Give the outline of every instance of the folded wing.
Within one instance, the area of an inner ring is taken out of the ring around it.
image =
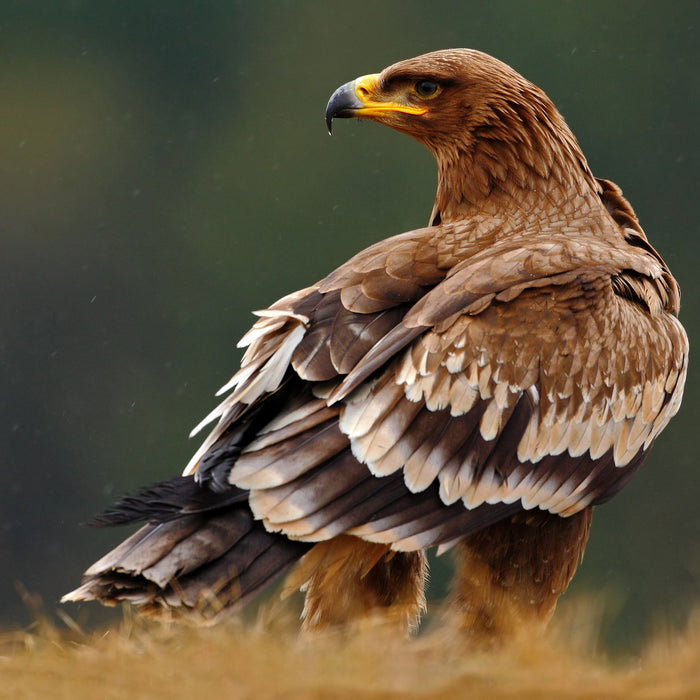
[[[687,341],[678,320],[664,308],[665,267],[652,252],[584,235],[525,236],[501,241],[496,231],[485,241],[459,237],[460,256],[471,253],[459,263],[430,228],[393,238],[365,251],[317,285],[275,304],[248,333],[249,348],[231,394],[219,410],[222,419],[206,443],[196,478],[249,490],[251,510],[269,529],[299,540],[318,541],[346,532],[399,549],[413,549],[450,542],[521,509],[538,508],[566,516],[613,496],[642,462],[651,444],[678,408],[684,378]],[[647,297],[625,293],[630,285],[644,288]]]

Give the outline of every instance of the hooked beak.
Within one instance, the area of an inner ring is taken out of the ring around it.
[[[352,118],[358,110],[362,109],[364,105],[357,96],[355,89],[356,80],[353,80],[336,89],[328,102],[325,114],[325,119],[329,134],[332,134],[332,120],[335,118]]]
[[[329,133],[332,134],[332,119],[337,118],[349,118],[353,117],[370,118],[389,112],[419,115],[427,113],[427,108],[419,107],[395,101],[383,99],[379,85],[379,74],[370,74],[344,84],[333,93],[328,103],[325,115],[326,123]]]

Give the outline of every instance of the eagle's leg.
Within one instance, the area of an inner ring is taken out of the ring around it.
[[[287,588],[301,588],[306,594],[303,615],[303,630],[312,630],[349,623],[367,617],[382,615],[395,620],[409,632],[415,629],[425,608],[424,588],[427,575],[427,559],[424,552],[393,552],[385,545],[370,543],[355,537],[343,535],[316,545],[302,560],[288,579]]]
[[[457,567],[452,586],[451,615],[469,637],[480,642],[496,642],[509,636],[517,630],[534,631],[542,630],[553,614],[559,596],[565,591],[579,564],[589,535],[592,511],[591,507],[565,519],[542,511],[523,512],[476,533],[456,546]]]

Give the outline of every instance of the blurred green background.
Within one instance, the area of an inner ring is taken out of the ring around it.
[[[179,472],[196,446],[186,434],[214,404],[213,393],[235,370],[240,355],[233,345],[253,320],[249,312],[317,279],[355,252],[380,238],[426,224],[436,178],[431,156],[412,140],[370,123],[338,122],[333,140],[326,134],[322,112],[337,85],[401,59],[439,48],[470,46],[497,55],[547,91],[572,126],[595,174],[618,182],[634,205],[649,236],[670,265],[683,290],[682,319],[693,342],[700,331],[697,216],[700,103],[700,5],[696,2],[355,2],[6,1],[0,10],[0,555],[0,627],[23,625],[30,619],[15,590],[16,581],[41,594],[50,613],[61,594],[76,585],[83,569],[125,533],[83,530],[76,524],[129,490]],[[695,445],[700,397],[697,372],[692,362],[683,409],[664,434],[641,472],[612,503],[598,510],[586,557],[572,590],[605,593],[609,602],[609,644],[635,646],[656,618],[682,622],[700,592],[700,473]],[[438,562],[431,592],[444,592],[447,562]]]

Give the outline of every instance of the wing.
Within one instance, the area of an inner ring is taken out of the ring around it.
[[[265,312],[243,341],[249,345],[240,371],[226,388],[233,391],[213,416],[221,419],[193,462],[199,481],[249,490],[251,509],[267,528],[301,540],[319,541],[346,532],[404,550],[448,543],[522,509],[539,508],[565,516],[613,496],[641,463],[653,441],[679,407],[686,370],[687,340],[678,320],[665,309],[665,266],[649,251],[585,236],[523,237],[517,241],[454,236],[452,250],[439,249],[451,234],[438,227],[389,239],[361,254],[317,285],[282,300]]]

